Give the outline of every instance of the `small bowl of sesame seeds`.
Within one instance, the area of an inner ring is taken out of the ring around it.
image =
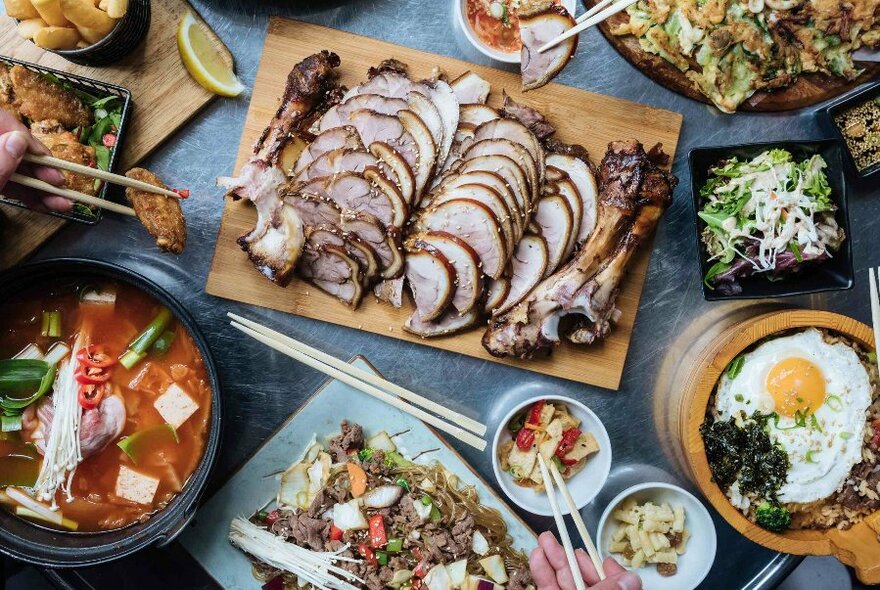
[[[880,172],[880,81],[858,89],[826,107],[821,111],[827,125],[831,127],[840,140],[845,146],[851,162],[858,176],[865,178]]]

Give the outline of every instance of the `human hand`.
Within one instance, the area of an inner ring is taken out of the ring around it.
[[[22,163],[22,159],[25,153],[40,155],[51,155],[50,151],[30,133],[26,127],[6,110],[0,109],[0,193],[23,202],[29,207],[36,210],[48,210],[63,212],[69,211],[72,205],[68,199],[52,195],[13,183],[8,183],[10,176],[16,171],[24,175],[39,179],[57,186],[63,184],[64,178],[61,172],[53,168]]]
[[[530,555],[530,570],[538,590],[572,590],[576,588],[564,549],[551,532],[544,532],[539,537],[538,547]],[[607,558],[603,564],[606,576],[606,580],[601,580],[588,554],[583,549],[577,549],[575,552],[581,575],[590,590],[641,590],[642,586],[641,581],[637,575],[628,571],[611,558]]]

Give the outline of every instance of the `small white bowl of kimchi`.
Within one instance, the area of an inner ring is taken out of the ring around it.
[[[517,12],[523,0],[454,0],[455,18],[469,43],[486,56],[494,60],[506,63],[521,63],[521,45]],[[573,15],[576,7],[576,0],[552,0],[564,7]]]
[[[602,423],[593,411],[574,399],[557,396],[541,396],[527,400],[513,408],[500,423],[493,442],[493,468],[499,484],[509,498],[520,507],[532,513],[547,516],[552,514],[537,458],[539,452],[547,463],[554,462],[563,477],[577,507],[582,508],[596,497],[606,482],[610,471],[612,459],[610,439]],[[560,508],[564,515],[569,513],[567,506],[558,495]]]

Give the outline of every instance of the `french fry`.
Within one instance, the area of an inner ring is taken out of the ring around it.
[[[45,49],[59,50],[72,49],[76,48],[81,36],[76,29],[67,27],[47,26],[35,32],[33,41],[36,45]]]
[[[108,16],[106,13],[93,5],[90,0],[60,0],[62,12],[66,18],[78,26],[94,30],[105,36],[115,27],[116,21]]]
[[[124,17],[128,8],[128,0],[108,0],[105,10],[110,17],[117,19]]]
[[[59,0],[31,0],[32,4],[39,14],[39,15],[49,26],[60,27],[69,27],[70,23],[65,17],[60,6]]]
[[[4,0],[5,9],[8,16],[20,20],[26,20],[39,17],[39,14],[33,5],[29,0]]]
[[[106,36],[98,31],[84,27],[74,25],[76,29],[79,33],[83,41],[85,41],[87,45],[91,45],[98,42]]]
[[[47,23],[40,18],[38,17],[19,21],[18,34],[23,38],[32,40],[36,32],[41,29],[46,27]]]

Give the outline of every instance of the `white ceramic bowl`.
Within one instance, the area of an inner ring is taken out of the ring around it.
[[[454,7],[456,23],[463,33],[468,42],[481,53],[493,60],[506,63],[520,63],[521,57],[519,52],[512,53],[502,52],[488,46],[477,37],[466,17],[466,4],[467,0],[452,0]],[[573,15],[576,8],[577,0],[562,0],[560,3]]]
[[[611,556],[619,560],[619,555],[611,554],[608,550],[613,534],[617,527],[611,515],[627,498],[634,497],[639,504],[651,500],[655,504],[666,503],[683,506],[685,511],[685,526],[691,533],[684,555],[679,556],[677,573],[669,577],[660,576],[654,565],[647,565],[637,570],[643,581],[644,587],[653,590],[694,590],[705,578],[711,569],[715,559],[717,544],[716,530],[709,512],[697,498],[682,488],[671,484],[659,482],[650,482],[633,486],[623,491],[610,502],[601,516],[596,537],[599,552],[602,559]]]
[[[541,400],[559,403],[566,405],[570,413],[581,421],[580,431],[593,433],[600,450],[589,458],[582,470],[566,481],[567,486],[578,508],[582,508],[594,499],[604,485],[609,475],[612,460],[611,443],[605,427],[594,412],[581,403],[571,398],[550,395],[534,397],[523,402],[511,410],[501,422],[496,432],[492,447],[492,457],[494,473],[499,484],[509,498],[516,504],[525,510],[538,515],[550,516],[552,513],[546,493],[517,485],[510,474],[501,469],[498,451],[501,445],[513,439],[507,425],[516,414]],[[570,514],[567,505],[558,494],[560,510],[565,514]]]

